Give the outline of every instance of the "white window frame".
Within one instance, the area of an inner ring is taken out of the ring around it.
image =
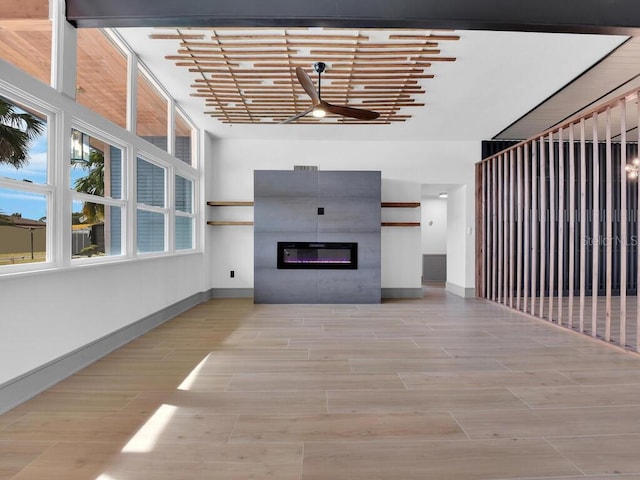
[[[134,74],[136,89],[135,103],[136,105],[134,113],[136,114],[135,121],[135,129],[131,131],[144,141],[144,138],[138,134],[137,104],[138,104],[137,92],[139,91],[138,84],[138,74],[141,74],[164,100],[166,103],[166,109],[165,113],[166,127],[165,131],[167,142],[167,150],[155,146],[160,150],[173,156],[174,130],[174,118],[172,106],[175,105],[175,101],[161,84],[140,59],[136,56],[135,69]]]
[[[129,159],[128,151],[131,150],[118,139],[99,131],[79,119],[75,119],[72,123],[71,128],[79,131],[105,143],[121,150],[121,199],[115,199],[110,197],[94,195],[78,192],[69,183],[69,189],[71,193],[71,202],[69,210],[69,216],[73,210],[73,201],[89,202],[101,204],[107,207],[120,207],[122,211],[121,226],[121,255],[111,255],[99,256],[88,258],[72,258],[73,254],[71,250],[67,253],[73,264],[108,262],[125,258],[130,258],[131,254],[127,240],[129,233],[127,218],[129,217],[129,207],[128,189],[129,169],[127,166]],[[70,183],[70,174],[71,166],[69,161],[67,161],[68,170],[67,175]],[[71,129],[68,136],[71,137]]]
[[[56,181],[59,175],[58,167],[53,160],[55,153],[55,147],[58,121],[61,116],[60,112],[36,98],[19,91],[8,83],[0,80],[0,95],[16,106],[22,106],[38,112],[46,118],[47,138],[47,152],[46,183],[32,183],[9,178],[0,177],[0,188],[39,195],[44,195],[46,203],[47,228],[46,232],[45,261],[13,265],[0,265],[0,275],[7,273],[40,270],[57,266],[62,258],[62,250],[53,239],[57,237],[58,219],[56,205],[60,200],[56,194]]]
[[[199,158],[197,154],[198,138],[198,130],[195,126],[190,118],[181,107],[173,102],[174,106],[174,111],[181,116],[182,120],[184,120],[191,129],[191,139],[190,143],[191,155],[191,162],[187,163],[175,156],[175,119],[176,115],[174,113],[172,120],[172,136],[173,140],[171,143],[173,149],[170,153],[171,155],[182,163],[194,169],[198,169],[197,163]]]

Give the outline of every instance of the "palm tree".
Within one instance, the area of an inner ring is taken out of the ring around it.
[[[24,112],[10,103],[2,97],[0,97],[0,164],[5,163],[14,166],[17,170],[28,163],[29,150],[33,141],[43,133],[45,128],[43,120],[27,112]]]
[[[86,175],[75,180],[74,185],[75,190],[79,192],[104,197],[104,156],[102,152],[92,148],[90,152],[88,160],[80,159],[71,159],[72,166],[78,166],[89,171]],[[82,212],[84,219],[84,223],[98,223],[104,221],[104,205],[91,202],[84,202]]]

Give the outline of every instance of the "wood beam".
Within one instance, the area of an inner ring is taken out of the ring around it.
[[[128,0],[66,0],[66,13],[68,21],[79,27],[102,27],[181,26],[204,27],[215,25],[219,27],[291,27],[310,26],[340,28],[378,28],[475,29],[580,33],[633,34],[638,31],[637,13],[637,0],[562,0],[539,0],[535,2],[515,2],[511,0],[452,0],[445,2],[438,0],[404,0],[368,2],[364,8],[361,0],[316,0],[311,4],[297,0],[238,0],[230,2],[204,2],[200,0],[157,0],[153,2],[132,2]]]

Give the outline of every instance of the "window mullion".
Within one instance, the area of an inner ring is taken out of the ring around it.
[[[127,257],[134,257],[137,253],[137,231],[136,227],[137,217],[137,176],[136,172],[137,164],[137,155],[134,148],[127,148],[125,153],[126,161],[126,167],[123,169],[126,173],[124,188],[127,193],[127,197],[129,201],[125,210],[125,218],[124,222],[125,226],[126,250]]]
[[[52,260],[59,262],[61,266],[69,266],[71,261],[72,240],[70,235],[72,222],[71,217],[73,197],[70,187],[70,161],[71,142],[70,135],[72,118],[68,113],[62,112],[51,123],[53,127],[50,133],[51,138],[55,139],[50,159],[51,168],[49,171],[52,176],[54,186],[53,191],[52,207],[53,217],[48,224],[52,224],[51,232],[53,244],[52,253],[57,257]]]
[[[165,228],[165,237],[167,240],[167,251],[171,253],[175,252],[175,184],[176,186],[175,177],[175,169],[172,167],[168,167],[166,171],[165,195],[166,201],[165,206],[167,207],[169,215],[168,216]]]

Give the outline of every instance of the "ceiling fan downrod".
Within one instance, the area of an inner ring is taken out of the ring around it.
[[[326,68],[326,64],[323,62],[315,62],[313,66],[314,72],[315,70],[318,74],[318,95],[321,99],[321,76],[323,72],[324,72]]]

